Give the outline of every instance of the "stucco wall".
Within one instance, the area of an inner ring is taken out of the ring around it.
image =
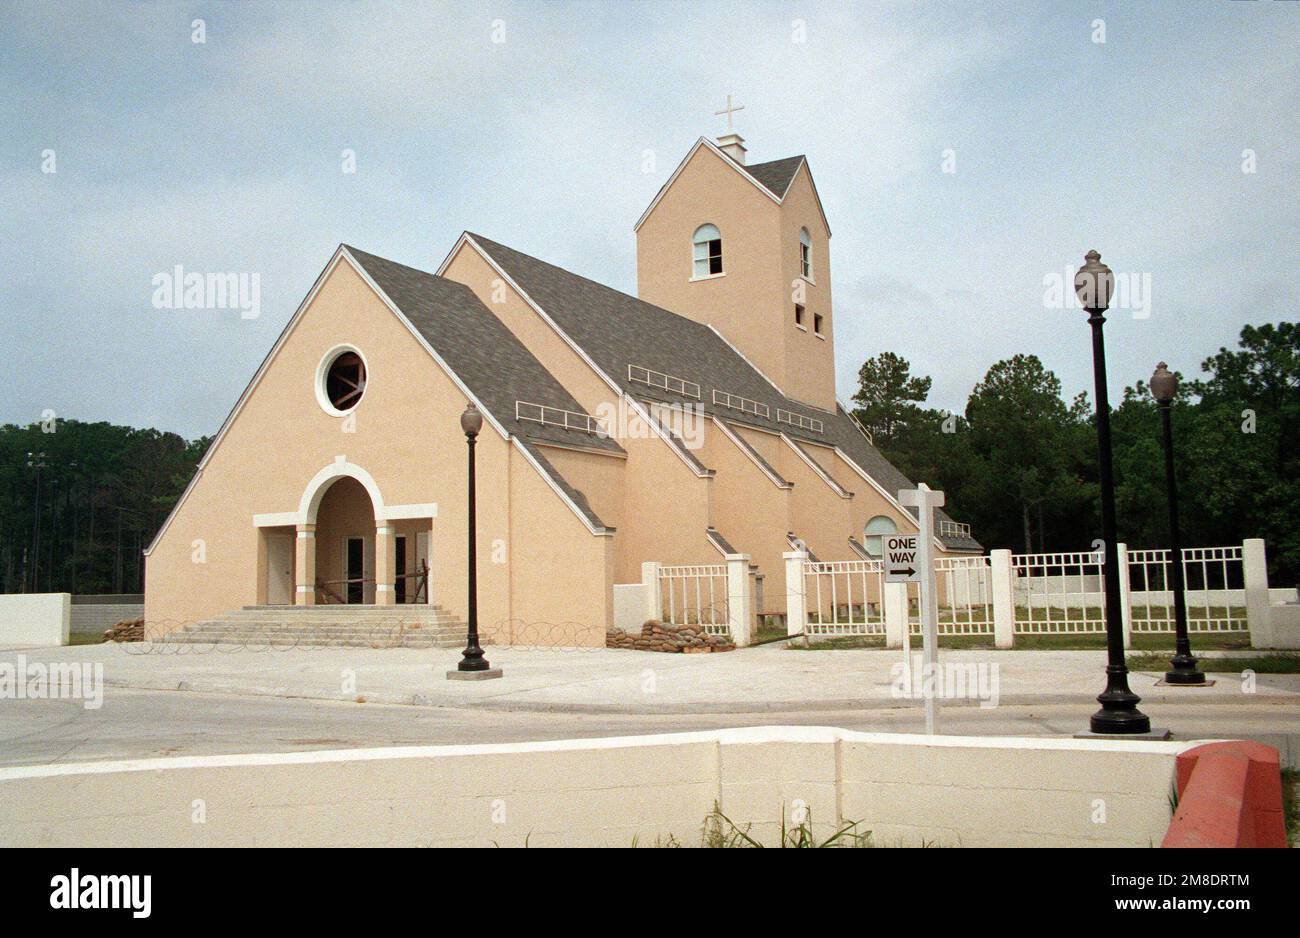
[[[717,555],[704,534],[709,522],[709,479],[697,476],[663,439],[649,431],[634,411],[622,411],[618,394],[584,361],[468,243],[452,255],[443,275],[466,284],[520,339],[588,412],[599,416],[618,415],[609,429],[628,455],[616,470],[607,457],[578,453],[559,454],[549,447],[545,455],[572,473],[571,484],[583,491],[604,522],[618,528],[613,549],[616,580],[620,582],[638,581],[642,562],[686,563],[711,561]],[[621,483],[611,481],[615,472],[622,474]]]
[[[790,396],[832,412],[834,408],[834,358],[830,338],[831,306],[828,235],[814,202],[804,171],[781,206],[710,149],[703,147],[696,151],[637,232],[638,296],[649,302],[713,326]],[[707,222],[718,226],[723,242],[724,276],[692,281],[692,238],[696,229]],[[804,283],[808,332],[795,326],[792,283],[798,272],[798,230],[805,225],[813,238],[816,283]],[[813,312],[825,315],[826,342],[812,335]]]
[[[793,483],[791,506],[791,529],[806,542],[817,556],[823,561],[859,559],[848,544],[848,536],[853,533],[854,498],[844,498],[804,460],[803,456],[784,440],[779,440],[777,465],[783,476]],[[840,473],[831,472],[822,466],[832,479],[850,493],[857,488]],[[816,448],[806,443],[801,448],[814,463],[819,465]]]
[[[783,390],[791,397],[815,405],[833,413],[835,408],[834,320],[831,288],[830,253],[830,235],[818,206],[807,165],[799,170],[784,198],[781,209],[780,244],[780,264],[786,287],[786,315],[780,332],[784,341],[786,363]],[[813,252],[813,276],[811,281],[801,278],[799,236],[801,226],[809,231]],[[805,329],[799,329],[794,320],[792,291],[797,282],[805,297]],[[824,316],[821,338],[815,332],[815,313]],[[859,316],[867,311],[853,310]]]
[[[147,559],[146,617],[150,629],[163,631],[259,601],[259,582],[265,588],[264,557],[253,515],[297,513],[310,479],[342,456],[371,475],[384,506],[437,504],[430,541],[433,598],[458,617],[466,615],[466,447],[458,422],[468,398],[349,264],[342,261],[328,276],[206,464],[201,477]],[[533,566],[523,579],[575,574],[573,568],[595,558],[597,564],[580,570],[588,583],[606,582],[607,538],[596,538],[529,466],[513,469],[511,445],[486,422],[477,445],[479,590],[481,620],[490,623],[517,617],[538,618],[553,614],[551,599],[535,588],[511,594],[511,556],[531,556]],[[317,403],[314,378],[321,359],[338,344],[355,345],[367,359],[366,394],[349,419],[328,415]],[[575,541],[571,554],[538,552],[535,537],[507,493],[522,483],[511,479],[524,470],[534,476],[528,511],[547,518],[560,543]],[[337,544],[325,545],[319,578],[338,578]],[[597,607],[583,606],[583,616],[594,616],[611,601],[603,597]],[[576,545],[575,527],[593,544]],[[510,541],[514,531],[522,538],[517,546]]]
[[[65,593],[0,594],[0,645],[39,646],[59,646],[68,644],[70,632],[71,596]]]
[[[944,737],[860,733],[821,727],[761,727],[698,733],[480,746],[445,746],[107,762],[0,769],[0,846],[349,846],[356,845],[537,846],[648,845],[671,834],[686,846],[699,843],[699,827],[716,802],[724,813],[767,843],[775,843],[783,809],[787,818],[803,804],[820,835],[842,822],[858,821],[878,844],[969,846],[1149,846],[1160,843],[1170,820],[1169,798],[1177,754],[1197,743]]]
[[[756,311],[772,312],[781,292],[778,262],[780,207],[706,146],[697,150],[637,232],[637,295],[643,300],[715,327],[746,354],[755,365],[780,385],[784,366],[779,329],[756,319]],[[719,228],[723,244],[723,276],[693,281],[693,232],[706,222]]]
[[[790,549],[786,536],[789,526],[789,506],[792,490],[778,486],[719,428],[710,421],[705,436],[705,445],[699,454],[704,462],[718,471],[712,485],[712,523],[737,551],[747,554],[765,576],[763,608],[755,610],[761,614],[779,614],[785,611],[784,565],[782,554]],[[781,585],[777,590],[770,587],[773,583]]]

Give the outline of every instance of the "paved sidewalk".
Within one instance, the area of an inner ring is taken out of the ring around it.
[[[901,652],[881,650],[796,651],[777,644],[712,655],[672,655],[608,649],[557,650],[511,647],[488,648],[489,660],[506,671],[503,679],[478,683],[447,681],[444,672],[455,667],[460,652],[452,650],[121,644],[32,649],[0,648],[0,662],[16,663],[20,654],[30,663],[102,663],[109,695],[112,687],[278,697],[503,710],[625,714],[743,713],[883,709],[917,706],[917,701],[896,696],[892,668],[901,661]],[[1104,687],[1105,651],[983,651],[941,649],[940,664],[997,666],[984,671],[979,698],[944,700],[944,707],[981,705],[995,688],[999,705],[1076,703],[1096,696]],[[1300,675],[1257,675],[1253,694],[1246,692],[1241,676],[1229,673],[1209,675],[1217,684],[1207,689],[1156,687],[1157,673],[1134,673],[1130,685],[1147,702],[1215,704],[1300,703]]]

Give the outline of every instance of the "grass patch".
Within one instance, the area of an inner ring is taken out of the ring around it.
[[[1104,650],[1106,646],[1106,635],[1016,635],[1013,651],[1034,650]],[[806,649],[802,642],[790,643],[792,649],[821,651],[836,650],[885,649],[885,638],[880,635],[863,636],[810,636]],[[1193,651],[1250,649],[1249,635],[1207,634],[1193,637]],[[995,650],[994,638],[990,635],[941,635],[939,639],[939,647],[972,650]],[[1174,635],[1149,635],[1139,634],[1132,637],[1132,648],[1136,650],[1162,654],[1165,661],[1173,654]],[[913,634],[911,638],[912,649],[922,648],[922,636]],[[767,633],[759,632],[759,641]],[[784,634],[773,631],[772,636]]]
[[[1015,635],[1015,648],[1025,650],[1069,650],[1102,649],[1106,648],[1106,637],[1104,633],[1078,635],[1020,634]],[[1194,651],[1202,649],[1225,650],[1250,649],[1250,641],[1248,633],[1204,633],[1191,636]],[[1171,632],[1160,634],[1136,633],[1132,635],[1132,648],[1138,650],[1173,651],[1175,637]]]
[[[1274,654],[1264,654],[1259,656],[1223,658],[1215,657],[1198,658],[1198,668],[1204,673],[1228,673],[1239,674],[1247,669],[1257,673],[1278,674],[1300,673],[1300,655]],[[1129,654],[1126,662],[1130,670],[1149,672],[1164,672],[1170,669],[1169,656],[1157,653]]]
[[[818,840],[811,827],[811,812],[807,812],[803,820],[795,826],[788,827],[783,805],[782,812],[779,848],[869,848],[874,846],[871,831],[858,831],[860,822],[847,823],[822,840]],[[764,844],[750,836],[751,824],[741,828],[724,815],[715,803],[713,810],[706,818],[701,831],[701,846],[707,848],[764,848]]]

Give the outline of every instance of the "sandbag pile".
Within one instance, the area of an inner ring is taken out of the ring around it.
[[[730,651],[736,647],[727,636],[708,634],[700,627],[667,625],[652,619],[644,624],[639,634],[615,629],[607,632],[606,647],[658,652],[695,654]]]
[[[122,620],[104,632],[104,642],[138,642],[144,640],[144,619]]]

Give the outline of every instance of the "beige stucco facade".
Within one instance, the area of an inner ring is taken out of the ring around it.
[[[468,290],[583,410],[604,420],[618,446],[601,446],[579,433],[525,441],[504,428],[435,349],[441,337],[422,334],[346,248],[340,248],[222,428],[186,494],[147,554],[146,617],[152,630],[164,631],[248,605],[336,602],[436,604],[459,618],[467,614],[467,466],[459,415],[473,402],[488,414],[477,442],[479,617],[485,636],[500,642],[600,645],[613,617],[613,586],[641,581],[643,564],[719,564],[719,534],[766,578],[761,614],[784,612],[784,554],[797,537],[821,560],[856,560],[867,522],[884,515],[902,532],[917,530],[912,517],[841,448],[746,423],[743,414],[686,414],[695,422],[671,435],[665,406],[633,394],[602,367],[468,234],[454,247],[436,276]],[[643,299],[717,329],[780,392],[833,418],[836,409],[828,229],[806,163],[798,167],[781,199],[766,193],[711,145],[697,145],[638,226],[638,282]],[[350,414],[333,413],[320,401],[320,369],[339,348],[355,349],[367,366],[364,395]],[[708,222],[724,234],[725,275],[692,278],[691,232]],[[811,235],[812,276],[801,276],[800,230]],[[804,329],[793,320],[795,291],[806,310]],[[517,418],[518,401],[504,403]]]
[[[732,165],[729,158],[712,146],[698,144],[637,229],[637,294],[645,300],[714,327],[790,397],[830,412],[836,408],[829,248],[830,234],[806,164],[796,173],[780,201]],[[723,273],[701,278],[692,276],[692,234],[705,224],[713,224],[722,235]],[[799,247],[801,230],[807,230],[812,244],[811,277],[802,276]],[[804,325],[795,323],[794,305],[804,306]],[[816,316],[821,316],[821,335],[814,330]]]
[[[408,536],[408,569],[413,569],[417,540],[427,533],[430,576],[426,598],[459,616],[466,615],[467,450],[457,422],[470,400],[344,256],[338,256],[326,272],[210,450],[198,476],[147,556],[146,619],[151,629],[166,631],[242,606],[268,603],[268,542],[277,536],[295,538],[294,601],[314,602],[314,582],[341,579],[343,537],[360,537],[365,545],[367,579],[385,579],[394,564],[396,536]],[[516,446],[485,422],[477,442],[478,530],[480,625],[486,635],[510,631],[567,629],[573,644],[600,645],[610,613],[613,570],[609,536],[593,535]],[[362,351],[369,375],[364,398],[348,418],[329,415],[316,400],[316,373],[322,359],[341,343]],[[376,593],[377,584],[367,584],[366,603],[395,601]]]

